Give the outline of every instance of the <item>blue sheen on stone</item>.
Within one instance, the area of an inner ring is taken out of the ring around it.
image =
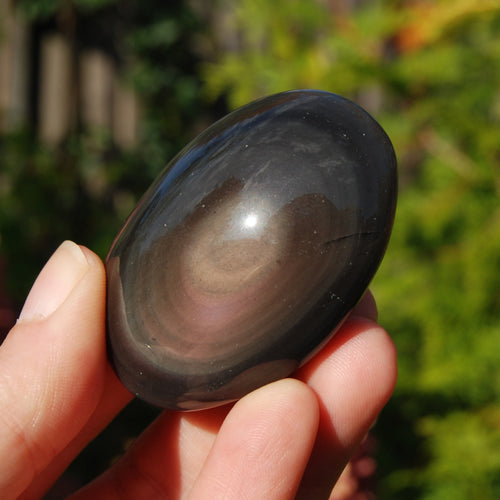
[[[364,110],[345,98],[323,91],[303,90],[280,93],[257,101],[236,110],[207,129],[174,158],[147,191],[115,239],[106,261],[108,282],[107,301],[108,350],[113,367],[125,386],[140,398],[163,407],[186,410],[202,409],[235,400],[258,387],[287,376],[316,353],[332,336],[366,290],[383,257],[392,228],[397,196],[396,160],[390,140],[374,119]]]

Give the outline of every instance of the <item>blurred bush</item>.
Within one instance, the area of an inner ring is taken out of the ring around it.
[[[379,497],[390,499],[500,499],[500,203],[500,5],[494,0],[389,1],[219,0],[209,7],[200,2],[85,0],[31,0],[18,3],[33,23],[68,29],[60,9],[69,9],[77,25],[106,19],[110,38],[105,42],[118,60],[126,54],[126,78],[135,87],[143,106],[142,137],[135,151],[122,152],[108,136],[75,126],[64,142],[56,148],[40,145],[30,128],[0,137],[0,252],[9,265],[11,294],[20,301],[41,264],[62,238],[73,238],[104,254],[126,213],[162,166],[210,118],[218,115],[221,101],[233,108],[263,95],[293,88],[319,88],[349,96],[373,114],[393,140],[400,164],[400,199],[392,241],[373,286],[379,305],[380,319],[398,345],[400,373],[397,391],[374,429],[379,441]]]

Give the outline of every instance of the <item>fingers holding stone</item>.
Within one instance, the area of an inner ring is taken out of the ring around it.
[[[309,388],[297,380],[285,379],[263,387],[246,396],[231,408],[223,407],[194,414],[164,413],[136,442],[118,464],[96,481],[76,495],[72,500],[93,499],[119,500],[125,490],[131,498],[188,498],[192,500],[211,498],[285,499],[294,497],[316,436],[318,413],[316,398]]]
[[[334,338],[317,356],[301,369],[297,375],[314,390],[318,398],[320,409],[320,420],[317,440],[307,469],[305,473],[298,498],[327,498],[338,476],[342,471],[346,463],[359,445],[394,390],[397,374],[396,352],[393,342],[385,331],[379,325],[361,317],[351,316]]]

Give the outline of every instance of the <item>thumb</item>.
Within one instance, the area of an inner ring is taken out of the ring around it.
[[[78,433],[90,417],[96,406],[103,390],[105,377],[105,275],[101,261],[94,253],[71,242],[64,242],[49,260],[34,283],[17,323],[0,347],[0,479],[0,498],[9,499],[18,497],[31,482]]]

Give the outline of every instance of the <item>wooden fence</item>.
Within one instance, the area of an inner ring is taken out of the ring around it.
[[[34,122],[40,140],[51,145],[59,144],[77,122],[85,127],[109,130],[115,143],[124,150],[136,144],[139,119],[139,105],[135,93],[125,86],[121,80],[115,62],[105,51],[96,49],[79,51],[76,55],[72,52],[70,43],[63,34],[55,31],[45,31],[34,42],[32,27],[22,19],[12,6],[11,0],[0,0],[0,133],[14,130],[25,123]]]

